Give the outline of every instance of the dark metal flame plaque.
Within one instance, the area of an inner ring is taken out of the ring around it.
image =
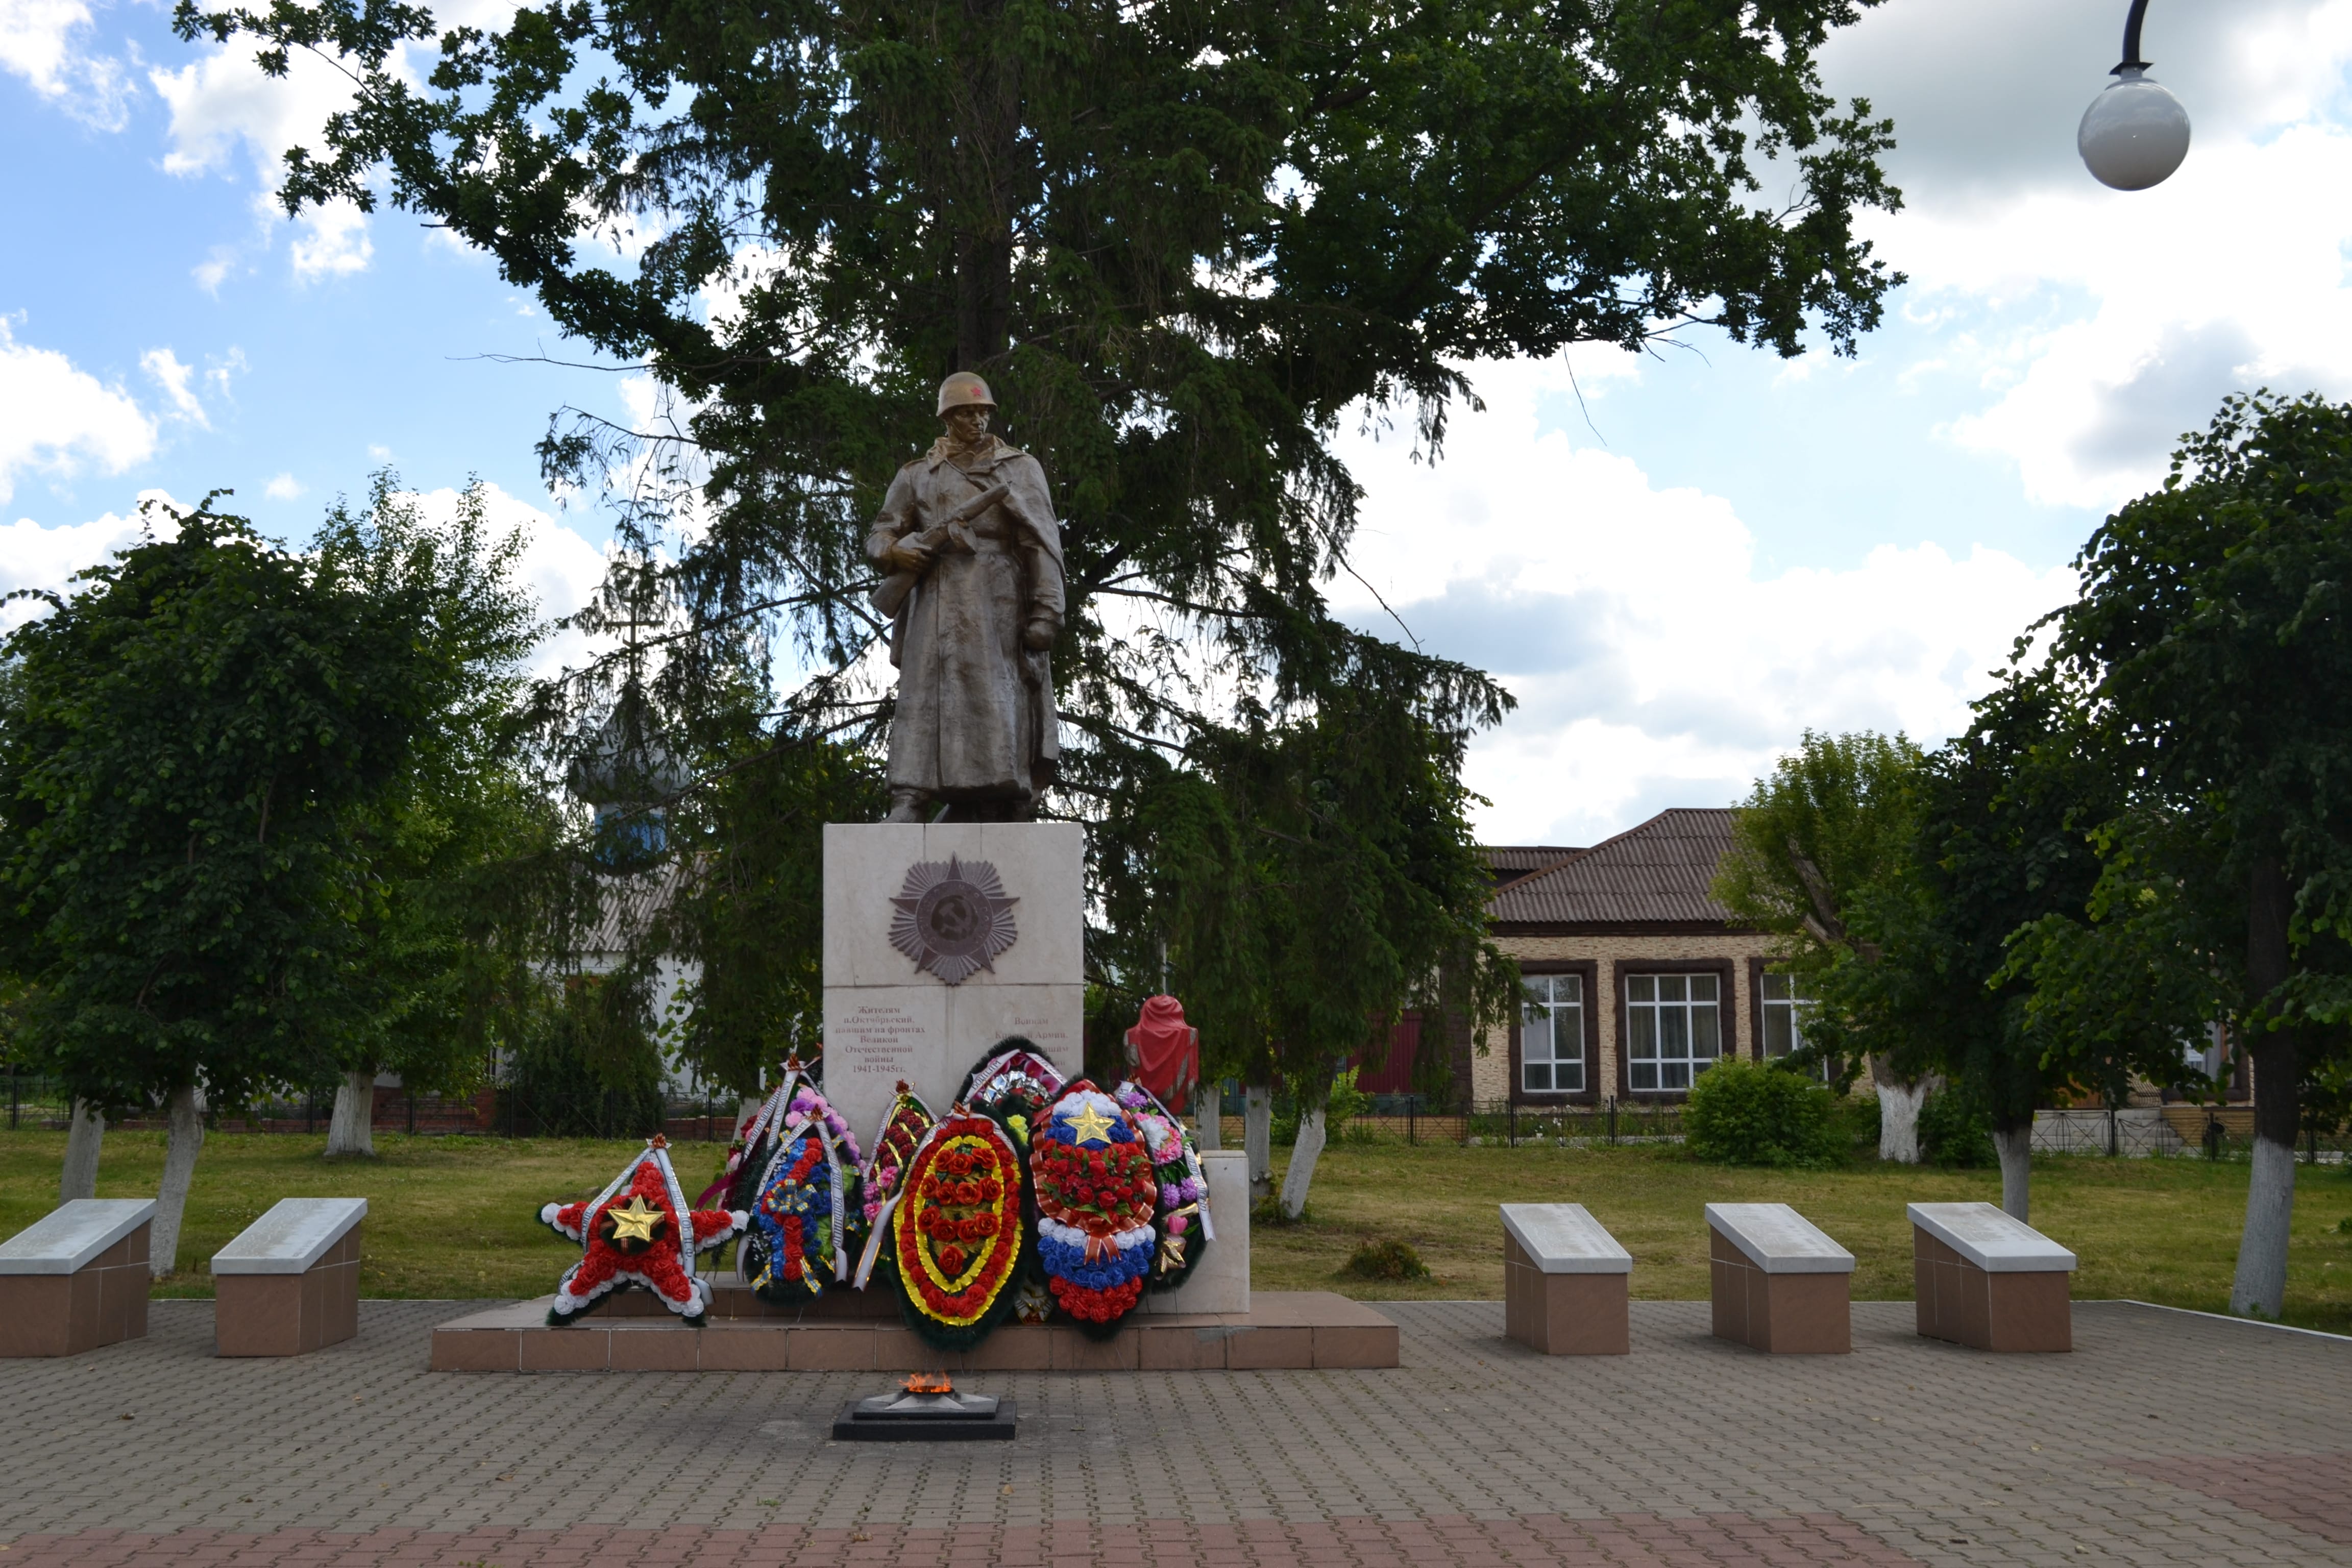
[[[1019,900],[1005,895],[995,867],[986,860],[965,863],[952,854],[948,863],[917,862],[908,870],[901,894],[891,899],[895,909],[890,930],[891,943],[917,965],[953,986],[982,970],[993,973],[993,960],[1011,948],[1018,937],[1012,907]]]

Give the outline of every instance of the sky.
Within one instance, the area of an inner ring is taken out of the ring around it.
[[[1879,255],[1908,278],[1856,356],[1780,358],[1700,331],[1647,355],[1583,348],[1558,360],[1468,366],[1486,409],[1458,417],[1438,462],[1417,462],[1404,441],[1350,426],[1340,447],[1367,491],[1353,568],[1330,592],[1351,621],[1496,672],[1519,705],[1473,746],[1467,771],[1488,842],[1589,844],[1669,805],[1731,805],[1807,731],[1901,730],[1929,744],[1958,731],[2022,631],[2072,594],[2071,560],[2106,511],[2161,480],[2171,447],[2234,389],[2351,395],[2352,0],[2166,0],[2150,9],[2144,50],[2192,118],[2190,156],[2168,184],[2129,195],[2098,187],[2078,162],[2074,130],[2118,55],[2125,0],[1888,0],[1832,39],[1822,59],[1828,89],[1895,119],[1903,210],[1865,223]],[[283,218],[270,199],[281,148],[309,139],[338,101],[339,78],[301,61],[289,82],[262,79],[244,48],[179,43],[158,0],[0,0],[0,590],[54,586],[134,536],[142,497],[188,503],[218,488],[274,536],[306,538],[326,505],[386,464],[439,505],[475,476],[530,543],[524,572],[551,616],[576,607],[602,571],[604,521],[547,493],[531,448],[558,407],[640,417],[646,388],[625,375],[530,361],[583,358],[485,259],[390,207]]]

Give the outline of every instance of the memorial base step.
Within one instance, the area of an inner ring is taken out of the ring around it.
[[[552,1297],[480,1311],[436,1326],[432,1335],[431,1367],[436,1371],[472,1373],[608,1372],[1212,1371],[1393,1368],[1401,1363],[1398,1325],[1370,1307],[1328,1292],[1254,1292],[1247,1313],[1132,1314],[1116,1336],[1098,1342],[1065,1324],[1002,1326],[972,1352],[942,1354],[901,1324],[894,1302],[886,1296],[846,1291],[814,1300],[805,1309],[778,1308],[737,1287],[721,1289],[705,1327],[688,1327],[644,1291],[617,1296],[563,1328],[545,1324]]]

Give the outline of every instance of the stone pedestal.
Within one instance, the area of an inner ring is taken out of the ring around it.
[[[1207,1207],[1216,1232],[1205,1257],[1181,1288],[1173,1291],[1145,1292],[1137,1310],[1149,1314],[1245,1314],[1251,1311],[1249,1196],[1246,1156],[1243,1152],[1202,1152],[1202,1162],[1209,1190]]]
[[[357,1334],[362,1226],[367,1207],[365,1199],[283,1199],[214,1256],[216,1352],[223,1356],[290,1356],[351,1339]]]
[[[0,1246],[0,1358],[63,1356],[146,1335],[150,1269],[149,1237],[155,1200],[79,1199],[65,1204]]]
[[[1997,1352],[2071,1352],[2071,1272],[2077,1263],[2074,1253],[1985,1202],[1907,1205],[1915,1238],[1915,1279],[1918,1333]]]
[[[1851,1352],[1850,1284],[1855,1258],[1787,1205],[1706,1205],[1711,1240],[1712,1332],[1771,1353],[1846,1353]]]
[[[1024,1036],[1068,1077],[1083,1072],[1084,830],[1073,824],[827,824],[824,840],[824,1090],[865,1150],[879,1129],[899,1079],[909,1083],[937,1114],[944,1114],[963,1076],[991,1047],[1009,1036]],[[964,889],[938,894],[951,868]]]
[[[1507,1335],[1546,1354],[1629,1354],[1631,1256],[1581,1205],[1499,1205],[1504,1234]]]

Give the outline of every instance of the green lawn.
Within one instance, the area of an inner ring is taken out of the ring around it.
[[[1858,1255],[1856,1299],[1908,1300],[1911,1284],[1906,1200],[1999,1199],[1996,1174],[1868,1166],[1830,1173],[1781,1173],[1707,1167],[1661,1146],[1589,1150],[1337,1144],[1324,1154],[1306,1225],[1255,1229],[1254,1280],[1263,1289],[1337,1289],[1360,1297],[1496,1298],[1502,1290],[1496,1202],[1583,1202],[1636,1256],[1633,1291],[1644,1299],[1698,1299],[1706,1295],[1705,1202],[1790,1202]],[[572,1252],[535,1220],[541,1204],[593,1195],[637,1144],[380,1135],[375,1161],[324,1161],[322,1136],[218,1134],[206,1141],[181,1246],[182,1271],[158,1286],[159,1295],[209,1295],[202,1261],[279,1196],[364,1195],[372,1201],[362,1289],[370,1296],[460,1298],[538,1296],[549,1290]],[[2036,1163],[2034,1221],[2081,1256],[2077,1298],[2129,1297],[2217,1311],[2226,1304],[2248,1174],[2243,1163],[2056,1157]],[[2301,1325],[2352,1332],[2352,1237],[2337,1227],[2352,1212],[2352,1177],[2336,1166],[2300,1170],[2287,1317]],[[63,1134],[0,1131],[0,1236],[15,1233],[53,1205]],[[100,1195],[152,1195],[161,1170],[161,1132],[109,1132]],[[1368,1237],[1408,1240],[1433,1269],[1433,1279],[1402,1287],[1366,1284],[1338,1274],[1344,1258]],[[675,1158],[690,1193],[716,1173],[718,1144],[681,1144]]]

